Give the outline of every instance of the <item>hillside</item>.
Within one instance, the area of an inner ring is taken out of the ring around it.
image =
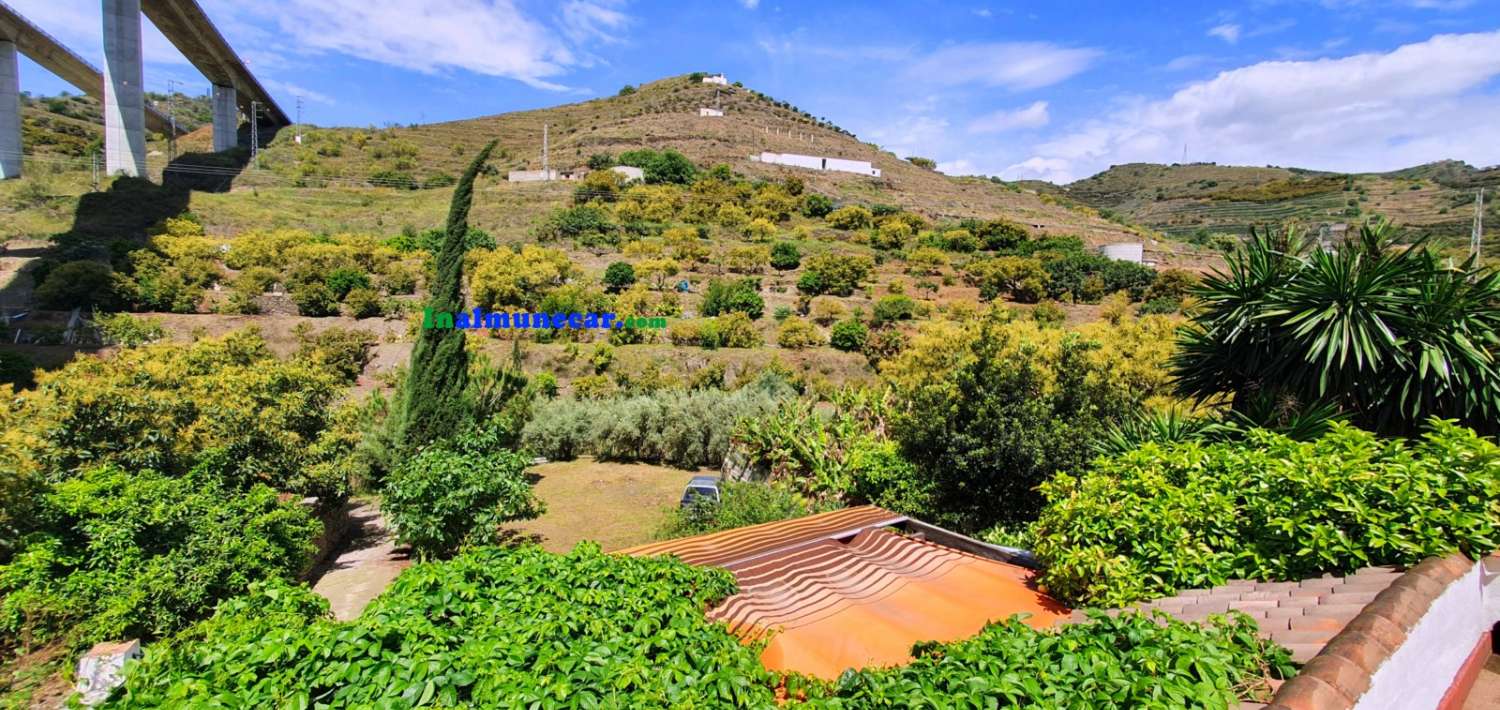
[[[1500,168],[1477,169],[1458,161],[1443,161],[1392,172],[1348,175],[1291,168],[1231,166],[1202,163],[1182,165],[1124,164],[1062,187],[1062,194],[1137,224],[1181,238],[1202,238],[1209,234],[1244,234],[1251,225],[1270,222],[1295,223],[1314,230],[1324,224],[1353,223],[1381,215],[1416,233],[1467,243],[1473,212],[1474,191],[1478,187],[1500,188]],[[1493,225],[1500,225],[1500,211],[1490,202],[1487,213]]]

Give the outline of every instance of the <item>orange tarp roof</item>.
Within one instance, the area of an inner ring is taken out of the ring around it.
[[[741,591],[707,613],[748,641],[772,633],[760,660],[770,669],[795,671],[817,677],[834,678],[847,669],[908,663],[912,644],[921,641],[954,641],[973,636],[987,624],[1021,612],[1030,614],[1025,623],[1038,627],[1052,626],[1070,611],[1035,588],[1032,571],[884,530],[877,512],[905,521],[879,508],[865,507],[635,548],[625,552],[638,555],[674,553],[674,547],[724,562],[699,563],[725,567],[736,575]],[[842,523],[861,519],[878,521],[843,535],[829,535],[828,528],[850,530],[831,523],[835,514],[843,512]],[[747,540],[757,552],[736,555],[726,541]]]
[[[860,506],[797,518],[627,548],[617,552],[634,556],[675,555],[688,564],[703,566],[724,566],[733,562],[816,540],[849,537],[868,527],[882,527],[905,522],[907,517],[873,506]]]

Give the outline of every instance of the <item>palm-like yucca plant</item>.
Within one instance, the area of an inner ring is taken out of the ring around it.
[[[1364,224],[1356,241],[1331,251],[1313,249],[1293,232],[1254,231],[1244,248],[1230,257],[1229,270],[1206,278],[1194,294],[1201,300],[1193,321],[1179,333],[1179,351],[1171,363],[1181,393],[1203,400],[1229,393],[1235,412],[1247,411],[1266,398],[1335,406],[1359,426],[1391,434],[1411,434],[1429,417],[1453,418],[1486,432],[1496,432],[1500,405],[1500,276],[1469,261],[1448,268],[1420,241],[1409,246],[1395,244],[1389,223]]]

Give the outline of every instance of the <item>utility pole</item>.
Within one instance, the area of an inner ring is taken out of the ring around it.
[[[543,177],[544,181],[550,181],[551,177],[549,165],[548,124],[544,123],[543,130]]]
[[[302,96],[296,96],[296,127],[295,140],[296,144],[301,145],[303,141],[303,135],[301,117],[303,102]]]
[[[1471,239],[1471,255],[1477,267],[1481,257],[1481,248],[1483,225],[1484,188],[1480,187],[1477,191],[1475,211]]]
[[[259,101],[251,101],[250,132],[252,154],[252,163],[254,168],[259,169],[260,166],[259,159],[258,121]]]
[[[175,91],[176,79],[168,79],[167,82],[169,117],[169,123],[168,150],[169,162],[176,159],[176,143],[177,125],[175,119],[175,99],[176,93]]]

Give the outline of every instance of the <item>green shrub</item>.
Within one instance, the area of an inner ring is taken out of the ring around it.
[[[128,278],[113,271],[109,265],[93,261],[71,261],[50,269],[33,294],[38,305],[46,309],[67,310],[76,307],[92,308],[103,311],[124,310],[136,297]]]
[[[105,342],[126,347],[134,347],[159,341],[166,337],[165,330],[157,318],[141,318],[124,313],[102,314],[95,317],[95,321]]]
[[[524,473],[530,459],[518,453],[502,450],[480,451],[459,451],[441,444],[422,450],[399,465],[387,480],[382,499],[382,509],[395,529],[398,542],[410,545],[420,558],[443,556],[465,546],[492,544],[498,541],[499,527],[504,522],[535,517],[543,511],[543,504],[534,497]]]
[[[1233,577],[1270,581],[1293,580],[1325,573],[1348,573],[1366,565],[1413,564],[1426,557],[1460,550],[1475,557],[1500,546],[1500,447],[1466,429],[1437,419],[1417,441],[1385,440],[1340,423],[1316,441],[1299,442],[1278,434],[1252,430],[1244,441],[1205,444],[1195,441],[1148,445],[1126,454],[1099,459],[1079,477],[1062,475],[1040,487],[1048,502],[1034,528],[1038,554],[1048,566],[1043,581],[1053,594],[1066,601],[1112,606],[1189,587],[1213,586]]]
[[[900,320],[910,320],[917,315],[920,305],[914,299],[904,295],[890,295],[880,299],[874,306],[872,315],[873,321],[877,326]]]
[[[657,539],[672,539],[805,516],[813,512],[810,505],[794,492],[782,487],[764,483],[720,481],[721,500],[717,502],[701,497],[685,508],[672,507],[656,533]]]
[[[832,326],[830,337],[830,345],[836,349],[846,351],[858,351],[862,350],[869,336],[869,330],[860,320],[849,318],[838,322]]]
[[[1128,612],[1115,618],[1094,614],[1089,623],[1068,625],[1055,630],[1038,630],[1013,619],[990,625],[974,638],[952,644],[918,643],[914,649],[915,661],[905,666],[845,674],[829,690],[840,708],[945,707],[1236,707],[1241,699],[1270,700],[1268,678],[1288,678],[1295,672],[1288,652],[1258,637],[1255,622],[1242,614],[1212,618],[1204,625]]]
[[[380,316],[383,311],[382,300],[378,292],[370,288],[364,287],[358,287],[350,290],[343,300],[344,308],[349,316],[358,319]]]
[[[708,344],[705,340],[704,347],[745,348],[759,347],[764,343],[762,338],[747,314],[737,311],[733,311],[713,319],[713,345]]]
[[[770,265],[777,270],[787,270],[799,268],[801,262],[801,253],[795,243],[782,241],[774,244],[771,250]]]
[[[823,195],[815,193],[807,193],[803,195],[801,210],[803,215],[810,218],[823,218],[833,211],[833,203],[831,199]]]
[[[349,268],[339,268],[328,273],[323,282],[325,286],[337,300],[343,300],[351,290],[358,288],[369,289],[371,284],[369,275],[362,270]]]
[[[648,149],[623,152],[619,157],[619,164],[642,168],[645,182],[652,184],[687,184],[691,182],[697,171],[692,162],[679,152],[669,149],[660,152]]]
[[[48,528],[29,537],[13,559],[0,569],[0,642],[7,649],[21,642],[38,643],[61,637],[71,644],[134,637],[156,640],[209,615],[218,601],[244,593],[252,582],[269,578],[292,579],[309,563],[319,525],[300,504],[279,502],[275,490],[260,484],[236,491],[223,485],[224,476],[208,464],[188,476],[174,477],[147,470],[132,472],[109,466],[90,470],[73,479],[56,484],[43,500],[42,513]]]
[[[576,207],[562,208],[553,211],[538,229],[538,236],[544,239],[576,239],[582,242],[618,242],[618,226],[610,221],[608,213],[601,208],[590,205],[581,205]]]
[[[849,296],[869,279],[874,267],[874,261],[867,256],[829,253],[822,253],[808,257],[804,262],[804,271],[797,284],[799,290],[810,295],[828,294],[842,296]]]
[[[849,205],[828,213],[825,218],[829,225],[839,230],[854,230],[867,228],[871,225],[873,216],[870,210],[864,207],[856,205]]]
[[[686,468],[721,466],[735,425],[742,419],[762,416],[776,407],[779,400],[792,394],[787,386],[769,389],[743,388],[731,393],[710,389],[690,392],[668,391],[631,397],[582,401],[559,399],[537,405],[520,438],[526,450],[558,461],[590,454],[609,460],[650,462]]]
[[[157,650],[130,674],[115,706],[149,708],[190,705],[207,700],[239,707],[286,707],[320,702],[336,707],[512,707],[518,704],[554,707],[774,707],[776,678],[759,663],[757,646],[743,644],[721,624],[708,621],[702,612],[737,590],[732,575],[724,570],[692,567],[670,558],[643,559],[602,553],[587,542],[562,556],[533,547],[479,549],[445,562],[418,564],[407,570],[356,620],[339,623],[319,613],[327,605],[306,589],[270,584],[226,606],[183,640]]]
[[[370,351],[377,341],[376,335],[368,331],[339,328],[327,328],[314,334],[305,323],[293,330],[299,342],[298,358],[337,375],[347,382],[352,382],[363,370],[371,355]]]
[[[289,294],[298,309],[299,314],[306,316],[319,317],[337,315],[339,302],[334,293],[325,284],[313,282],[300,284],[292,288]]]
[[[32,360],[23,354],[8,352],[0,352],[0,383],[12,384],[17,388],[27,388],[35,384],[34,373],[36,366]]]
[[[754,321],[762,316],[765,302],[759,294],[760,282],[758,278],[748,277],[730,281],[715,279],[710,281],[700,308],[701,315],[710,317],[736,312],[744,314]]]
[[[607,290],[612,293],[618,293],[632,286],[636,281],[636,275],[633,267],[628,262],[613,262],[605,270],[602,281]]]
[[[1067,312],[1057,301],[1047,300],[1039,303],[1031,310],[1030,315],[1033,320],[1044,326],[1056,326],[1066,322]]]
[[[800,349],[823,346],[824,341],[816,326],[810,322],[798,317],[792,316],[785,319],[778,330],[777,343],[780,347],[791,349]]]

